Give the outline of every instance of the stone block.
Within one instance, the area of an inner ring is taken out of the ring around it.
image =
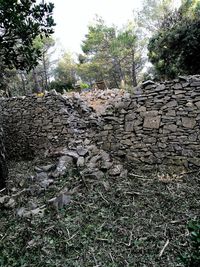
[[[195,102],[195,104],[199,109],[200,107],[200,101],[196,101],[198,102]]]
[[[177,105],[177,101],[175,100],[173,100],[167,103],[167,104],[162,107],[162,109],[170,108],[178,106]]]
[[[177,131],[177,125],[175,124],[166,124],[168,125],[164,125],[163,129],[165,130],[169,130],[169,131],[173,132]]]
[[[194,128],[196,124],[196,120],[193,118],[187,117],[183,117],[182,120],[182,125],[186,128],[193,129]]]
[[[159,129],[160,126],[161,116],[156,116],[154,117],[145,117],[144,120],[143,127],[146,128],[155,129]]]
[[[125,131],[128,132],[132,132],[134,128],[134,121],[128,121],[126,122],[125,123]]]

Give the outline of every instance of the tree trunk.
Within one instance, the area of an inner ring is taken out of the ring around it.
[[[43,53],[42,57],[44,72],[45,86],[46,87],[44,87],[46,91],[48,88],[48,81],[47,70],[47,66],[45,57],[45,53]]]
[[[8,171],[6,161],[5,154],[5,150],[3,140],[3,130],[0,126],[0,189],[2,189],[6,187],[6,182],[8,175]]]
[[[132,75],[132,83],[133,87],[136,87],[137,85],[137,81],[135,67],[135,52],[136,51],[132,50],[132,71],[131,69]]]
[[[41,89],[39,84],[37,74],[35,69],[33,69],[33,73],[31,74],[33,74],[34,86],[34,93],[38,93],[36,94],[41,93]]]
[[[19,72],[19,75],[21,79],[23,91],[23,94],[26,95],[26,87],[25,83],[24,74],[21,72]]]

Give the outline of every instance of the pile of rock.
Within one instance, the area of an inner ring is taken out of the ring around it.
[[[127,171],[119,161],[115,159],[111,158],[108,152],[104,151],[103,149],[99,149],[96,145],[86,145],[80,144],[75,148],[71,149],[65,148],[57,150],[52,151],[49,156],[59,156],[58,163],[55,170],[50,173],[50,177],[54,178],[65,175],[70,169],[75,168],[79,171],[80,176],[84,178],[84,177],[96,179],[100,179],[106,176],[118,176],[123,177],[127,175]]]

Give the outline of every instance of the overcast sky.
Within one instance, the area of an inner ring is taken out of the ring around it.
[[[87,26],[94,20],[96,13],[104,19],[106,23],[110,24],[114,24],[120,27],[121,26],[126,23],[133,18],[133,10],[134,10],[142,6],[142,0],[69,0],[71,1],[63,0],[51,0],[55,5],[54,14],[54,18],[56,23],[55,32],[55,38],[59,39],[61,47],[65,50],[77,53],[81,52],[80,47],[81,42],[84,38],[85,34],[87,34]],[[178,1],[180,0],[173,0]]]

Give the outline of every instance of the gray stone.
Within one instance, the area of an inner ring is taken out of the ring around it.
[[[109,170],[109,175],[114,176],[120,175],[123,170],[123,166],[119,164],[114,166],[113,167],[113,168]]]
[[[195,101],[195,105],[200,109],[200,101],[196,102]]]
[[[196,120],[193,118],[187,117],[183,117],[182,120],[182,125],[186,128],[193,129],[194,128],[196,124]]]
[[[37,173],[35,179],[37,180],[41,180],[39,181],[43,180],[47,180],[48,178],[48,174],[45,172],[39,172],[41,173]]]
[[[125,116],[125,120],[127,121],[131,121],[135,119],[136,117],[136,116],[135,112],[132,112],[130,113]]]
[[[158,115],[158,111],[156,110],[150,110],[152,111],[147,111],[142,113],[143,116],[146,117],[153,117]]]
[[[34,168],[36,172],[48,172],[54,169],[55,169],[56,165],[55,167],[55,164],[48,164],[50,165],[39,166]]]
[[[61,193],[56,197],[54,198],[49,200],[48,202],[53,205],[56,209],[61,209],[63,208],[71,202],[71,196],[69,194],[65,193]]]
[[[176,85],[175,83],[173,87],[175,90],[182,89],[182,85],[179,83],[176,83]],[[176,92],[175,93],[176,95]]]
[[[78,146],[76,150],[78,154],[78,155],[83,156],[84,156],[88,153],[88,149],[85,148],[81,146]]]
[[[135,121],[126,121],[125,124],[125,131],[128,132],[132,132],[134,128],[134,125]]]
[[[175,118],[176,114],[175,110],[168,110],[167,114],[165,115],[170,116],[174,116]]]
[[[110,124],[108,124],[104,126],[104,130],[112,130],[113,128],[114,127]]]
[[[167,103],[167,104],[162,107],[162,109],[170,108],[178,106],[177,105],[177,101],[175,100],[173,100]]]
[[[173,124],[166,124],[168,125],[164,125],[163,129],[166,130],[168,130],[172,132],[176,132],[177,130],[177,125]]]
[[[139,107],[136,111],[137,112],[145,112],[146,111],[146,107],[144,106]]]
[[[146,128],[155,129],[159,129],[160,125],[161,118],[160,116],[156,116],[154,117],[146,117],[144,118],[144,122],[143,127]]]
[[[77,161],[77,166],[79,167],[83,167],[85,165],[85,161],[84,157],[79,157]]]

